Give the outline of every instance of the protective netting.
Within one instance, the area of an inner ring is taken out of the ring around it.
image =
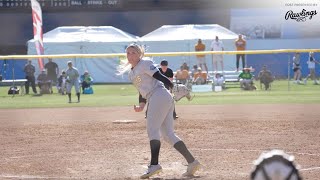
[[[279,49],[277,50],[271,50],[233,51],[216,52],[212,51],[194,52],[166,52],[158,53],[146,52],[145,55],[152,58],[157,65],[163,60],[167,60],[169,64],[168,67],[172,69],[175,72],[179,70],[181,66],[185,63],[189,68],[191,74],[195,65],[199,66],[199,65],[196,55],[204,55],[204,62],[206,63],[208,72],[210,76],[214,76],[215,72],[237,72],[236,61],[236,54],[245,54],[245,67],[251,67],[251,73],[257,78],[264,65],[269,70],[276,79],[293,80],[294,74],[294,70],[293,58],[296,52],[300,52],[300,62],[301,74],[300,81],[303,81],[309,74],[308,62],[310,58],[309,53],[314,51],[314,58],[317,62],[320,58],[320,49]],[[45,64],[48,60],[48,58],[52,58],[59,66],[60,72],[67,67],[67,61],[73,61],[74,66],[78,68],[81,74],[82,73],[87,70],[90,72],[97,83],[118,83],[129,82],[126,76],[120,76],[116,75],[117,67],[121,61],[126,59],[126,53],[113,53],[111,54],[66,54],[44,55],[14,55],[0,56],[1,70],[2,76],[5,71],[12,72],[12,68],[14,68],[15,73],[23,72],[23,66],[10,67],[4,66],[11,62],[26,61],[27,59],[31,59],[36,68],[37,74],[41,71],[37,64],[39,57],[43,58]],[[215,65],[215,56],[222,56],[223,68],[218,58],[217,67]],[[319,76],[320,68],[317,63],[315,66],[315,74],[317,78]],[[238,71],[241,72],[243,67],[241,58],[240,58]],[[203,71],[205,71],[205,67],[201,66]]]

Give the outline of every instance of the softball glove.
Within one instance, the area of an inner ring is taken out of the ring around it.
[[[194,96],[191,96],[190,91],[185,85],[181,84],[175,84],[173,88],[172,89],[173,97],[175,101],[178,101],[184,97],[185,97],[190,101],[192,100]]]

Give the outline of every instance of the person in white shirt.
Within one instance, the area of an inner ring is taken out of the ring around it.
[[[220,62],[221,66],[221,70],[222,72],[224,68],[223,59],[223,54],[213,54],[212,57],[213,67],[213,71],[217,71],[218,69],[218,62]],[[220,41],[218,36],[217,35],[215,39],[211,44],[211,51],[224,51],[224,49],[222,41]]]
[[[216,75],[215,73],[214,80],[214,86],[221,86],[224,90],[225,86],[225,80],[222,74],[218,73]]]
[[[315,71],[315,67],[316,63],[319,64],[319,62],[315,60],[314,55],[313,51],[312,53],[311,51],[309,54],[309,60],[307,61],[309,72],[308,76],[304,79],[304,84],[306,84],[308,79],[311,78],[311,80],[313,80],[315,85],[319,84],[319,82],[317,80]]]

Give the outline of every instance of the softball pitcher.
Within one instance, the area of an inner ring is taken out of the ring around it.
[[[166,141],[170,143],[176,150],[184,156],[188,163],[187,172],[183,174],[186,176],[192,176],[200,168],[200,164],[189,151],[184,143],[174,132],[174,120],[172,115],[174,108],[174,101],[169,91],[165,88],[164,84],[172,88],[173,84],[168,78],[161,74],[151,60],[143,59],[144,52],[143,48],[136,44],[131,44],[126,49],[128,64],[119,67],[120,74],[123,74],[127,70],[129,70],[129,78],[132,82],[139,92],[139,106],[134,105],[134,110],[137,112],[142,112],[147,101],[149,103],[147,111],[147,131],[150,142],[151,156],[151,161],[146,172],[141,177],[143,180],[162,171],[162,168],[158,162],[160,147],[161,146],[160,137],[162,135]]]
[[[71,93],[72,85],[73,87],[74,85],[78,100],[77,102],[79,103],[80,101],[80,89],[79,78],[79,74],[78,70],[74,67],[71,61],[68,61],[68,69],[66,71],[66,78],[67,76],[66,85],[66,91],[68,95],[69,101],[70,104],[71,102]]]

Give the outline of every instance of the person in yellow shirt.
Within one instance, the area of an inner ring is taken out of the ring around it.
[[[246,40],[244,40],[241,34],[239,34],[238,39],[235,40],[235,44],[237,51],[242,51],[246,50]],[[241,57],[242,60],[242,64],[243,70],[246,66],[245,61],[245,54],[237,54],[236,57],[236,67],[238,72],[239,70],[239,63]]]
[[[180,70],[177,70],[175,75],[174,75],[176,79],[177,82],[182,84],[186,85],[190,77],[189,72],[187,70],[183,69],[183,65],[182,67],[181,65]]]
[[[199,67],[200,67],[206,71],[207,73],[208,71],[208,69],[206,64],[205,55],[196,55],[198,66]],[[205,51],[205,47],[206,48],[205,44],[203,44],[201,39],[198,39],[198,43],[195,46],[195,51]]]

